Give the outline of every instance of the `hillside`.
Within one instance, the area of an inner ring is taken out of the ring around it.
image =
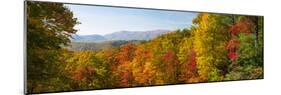
[[[96,42],[71,42],[70,46],[68,48],[69,50],[74,51],[92,50],[96,50],[107,49],[118,47],[125,44],[129,43],[138,44],[144,41],[136,40],[127,41],[121,40],[117,40],[119,41],[112,41]]]

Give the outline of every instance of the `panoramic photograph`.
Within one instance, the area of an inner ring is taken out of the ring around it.
[[[243,80],[248,80],[263,79],[264,75],[263,65],[264,61],[263,54],[263,16],[200,12],[136,8],[108,6],[75,4],[50,2],[26,1],[25,9],[26,63],[25,89],[28,94],[59,92],[107,89],[171,85],[216,82]]]

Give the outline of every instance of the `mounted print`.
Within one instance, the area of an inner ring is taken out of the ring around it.
[[[243,80],[263,79],[263,31],[263,16],[200,12],[140,8],[113,6],[78,4],[51,2],[31,1],[25,1],[25,49],[26,53],[25,58],[25,93],[30,94],[60,92],[122,88],[157,86],[183,84],[217,82]]]

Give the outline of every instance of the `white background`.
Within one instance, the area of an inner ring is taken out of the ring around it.
[[[231,13],[241,14],[262,15],[266,16],[264,25],[265,29],[264,35],[265,53],[264,61],[265,69],[265,79],[261,80],[228,82],[210,83],[179,85],[155,87],[148,87],[124,89],[90,91],[76,92],[59,93],[53,95],[59,95],[63,94],[68,95],[267,95],[280,95],[281,87],[279,87],[281,79],[281,30],[280,32],[281,24],[281,17],[280,13],[281,5],[278,1],[270,0],[49,0],[51,1],[92,4],[124,6],[150,8],[169,9],[210,12]],[[18,95],[23,94],[23,8],[24,0],[1,0],[0,10],[0,34],[0,82],[0,95]]]

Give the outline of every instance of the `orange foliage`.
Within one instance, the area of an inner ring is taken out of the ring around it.
[[[82,67],[78,68],[75,72],[74,70],[72,78],[75,80],[77,80],[90,79],[91,75],[92,77],[94,73],[94,68],[92,67]]]
[[[134,44],[130,43],[123,45],[120,47],[120,51],[117,55],[116,57],[118,60],[120,64],[127,63],[128,61],[132,61],[132,60],[134,57],[135,56],[134,51],[136,50],[136,46]]]
[[[244,19],[240,19],[242,20],[240,21],[231,27],[229,31],[230,31],[231,35],[232,36],[236,36],[240,34],[238,33],[246,33],[247,34],[255,32],[254,31],[254,29],[252,21],[246,18],[242,18]]]

